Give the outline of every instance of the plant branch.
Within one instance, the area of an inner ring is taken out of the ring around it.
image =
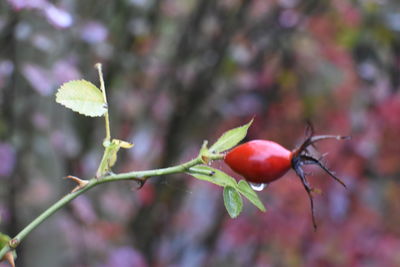
[[[185,172],[189,170],[189,168],[197,165],[204,164],[200,154],[199,156],[189,161],[182,164],[170,167],[152,170],[136,171],[118,174],[111,174],[100,179],[94,178],[90,179],[84,187],[74,192],[68,194],[59,200],[47,209],[23,229],[13,238],[11,239],[9,243],[0,250],[0,260],[8,252],[16,248],[25,237],[29,234],[43,222],[60,209],[77,197],[92,188],[100,184],[111,182],[126,180],[131,180],[144,182],[151,177]],[[220,160],[224,158],[222,154],[210,155],[210,160]]]
[[[97,68],[99,76],[100,82],[100,88],[102,92],[103,96],[104,102],[107,106],[107,111],[104,115],[105,120],[106,136],[105,140],[108,141],[112,140],[111,139],[111,135],[109,119],[108,106],[107,98],[106,93],[104,81],[102,71],[102,66],[100,63],[96,63],[98,64],[95,64],[95,68]]]

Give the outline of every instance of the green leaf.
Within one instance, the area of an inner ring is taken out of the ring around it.
[[[105,149],[102,160],[101,161],[98,169],[96,173],[96,177],[101,177],[110,172],[111,172],[111,168],[115,165],[117,158],[117,154],[121,147],[126,149],[130,148],[134,145],[130,143],[122,140],[117,139],[113,139],[111,142],[107,141],[106,140],[103,144],[105,148]]]
[[[197,165],[199,166],[191,167],[187,173],[198,179],[210,182],[223,187],[227,186],[236,187],[237,187],[237,185],[236,180],[225,173],[221,171],[208,166],[202,165]]]
[[[2,233],[0,233],[0,249],[1,249],[9,242],[11,238],[7,235]]]
[[[61,104],[68,108],[72,109],[74,111],[86,116],[96,117],[97,116],[103,116],[107,111],[107,105],[103,97],[101,90],[91,83],[85,80],[75,80],[63,84],[58,90],[56,97],[56,102]]]
[[[245,197],[253,204],[259,209],[264,212],[266,211],[265,207],[261,201],[256,193],[245,180],[240,180],[238,184],[238,191]]]
[[[224,189],[223,194],[224,203],[226,208],[231,218],[235,218],[241,213],[243,205],[243,202],[241,196],[237,190],[235,188],[230,186],[226,186]]]
[[[15,265],[14,261],[17,257],[16,251],[14,250],[7,252],[0,261],[6,261],[10,264],[8,265],[15,267]],[[9,236],[0,232],[0,250],[3,249],[4,245],[5,247],[11,239]]]
[[[235,146],[246,136],[248,129],[252,123],[253,119],[250,122],[242,126],[229,130],[222,135],[210,148],[211,153],[218,153],[223,152],[230,149]]]

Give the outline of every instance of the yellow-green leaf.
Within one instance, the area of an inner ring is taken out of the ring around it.
[[[225,173],[217,169],[207,166],[203,165],[199,165],[190,168],[187,173],[198,179],[210,182],[223,187],[227,186],[236,187],[237,187],[237,185],[236,180]]]
[[[230,130],[224,133],[209,149],[211,153],[218,153],[223,152],[230,149],[235,146],[247,135],[247,131],[253,121],[253,118],[250,122],[244,125]]]
[[[103,97],[101,90],[91,83],[85,80],[75,80],[63,84],[58,90],[55,101],[74,111],[86,116],[96,117],[103,116],[107,111],[107,105]]]
[[[127,149],[129,149],[133,147],[133,144],[122,140],[115,139],[112,141],[116,141],[119,142],[119,146],[122,148]]]
[[[242,199],[238,191],[234,188],[230,186],[225,186],[224,189],[223,194],[224,204],[231,218],[235,218],[241,213],[243,205]]]
[[[18,258],[17,257],[15,250],[13,250],[8,252],[7,252],[0,261],[6,261],[8,262],[10,266],[15,267],[14,259]],[[8,243],[11,239],[9,236],[0,232],[0,249],[1,249],[8,244]]]
[[[240,180],[237,188],[240,193],[244,196],[253,204],[262,211],[264,212],[266,211],[265,207],[261,201],[256,193],[245,180]]]
[[[110,172],[112,167],[114,166],[117,160],[117,154],[121,147],[127,149],[131,148],[134,145],[130,143],[122,140],[116,139],[114,139],[110,142],[105,142],[103,145],[105,146],[105,150],[100,164],[96,174],[96,177],[101,177]]]
[[[9,242],[11,238],[7,235],[0,232],[0,249],[1,249]]]

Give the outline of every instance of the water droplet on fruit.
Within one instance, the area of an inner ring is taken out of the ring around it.
[[[251,188],[256,191],[261,191],[266,187],[269,185],[266,183],[250,183]]]

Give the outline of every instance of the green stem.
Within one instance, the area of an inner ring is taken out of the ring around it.
[[[104,114],[105,122],[106,132],[106,136],[105,140],[108,141],[112,140],[111,139],[110,125],[109,120],[109,116],[108,111]]]
[[[102,92],[103,96],[104,103],[106,103],[107,107],[107,111],[104,115],[105,120],[106,136],[105,140],[108,141],[112,140],[111,139],[111,135],[108,110],[108,105],[105,87],[102,71],[102,65],[99,63],[98,62],[95,66],[98,70],[99,77],[100,81],[100,88]]]
[[[5,254],[18,246],[22,240],[43,222],[49,218],[53,214],[77,197],[92,188],[100,184],[117,181],[128,180],[145,181],[153,176],[158,176],[186,172],[189,168],[204,163],[200,156],[196,157],[196,158],[182,164],[176,166],[152,170],[136,171],[118,174],[111,174],[100,179],[92,178],[88,182],[82,189],[68,194],[52,205],[29,224],[22,230],[5,246],[0,251],[0,259],[2,259]],[[223,159],[223,155],[212,155],[209,160],[218,160]]]
[[[95,68],[97,68],[100,82],[100,88],[102,92],[104,104],[105,102],[107,106],[107,110],[104,115],[106,136],[103,142],[104,150],[101,162],[100,163],[98,169],[96,173],[96,178],[97,178],[103,175],[103,172],[105,167],[104,166],[108,165],[107,160],[107,150],[110,144],[111,140],[111,133],[109,120],[108,105],[105,87],[102,71],[102,67],[101,63],[97,63],[96,65],[95,63]]]

